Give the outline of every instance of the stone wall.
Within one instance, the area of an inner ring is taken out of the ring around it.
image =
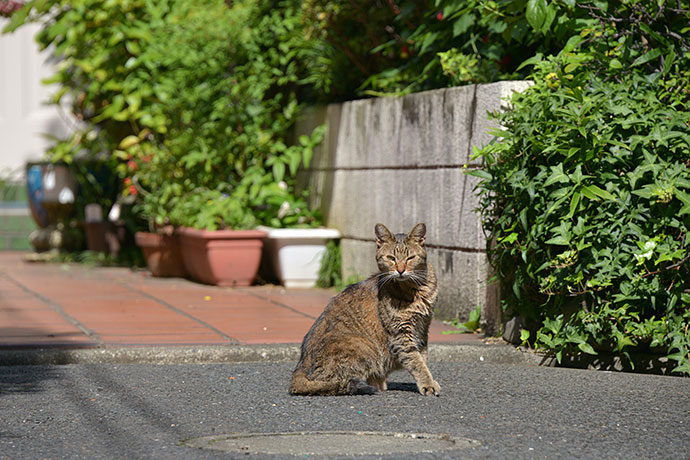
[[[322,122],[327,124],[326,138],[314,155],[310,168],[299,172],[300,183],[311,188],[311,201],[322,210],[326,225],[340,230],[344,277],[356,276],[365,277],[376,271],[374,225],[380,221],[395,233],[408,231],[418,222],[426,222],[428,255],[439,277],[439,298],[436,311],[437,317],[466,319],[470,311],[481,304],[484,327],[490,332],[496,332],[501,318],[495,286],[487,285],[488,265],[485,252],[486,243],[476,210],[478,202],[474,189],[478,179],[463,173],[463,169],[478,167],[477,163],[470,160],[473,146],[483,146],[491,140],[489,130],[495,127],[486,114],[501,108],[507,96],[528,86],[528,82],[516,81],[435,90],[401,97],[358,100],[310,109],[298,125],[297,131],[304,134]]]

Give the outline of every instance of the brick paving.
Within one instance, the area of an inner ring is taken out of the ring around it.
[[[131,347],[278,344],[301,343],[303,336],[336,291],[328,289],[286,289],[281,286],[270,285],[235,288],[224,288],[204,285],[180,278],[153,278],[144,270],[135,271],[125,268],[99,267],[23,261],[24,251],[0,252],[0,349],[60,348],[112,348]],[[444,330],[454,329],[434,320],[430,332],[430,343],[482,344],[480,337],[473,334],[443,334]]]

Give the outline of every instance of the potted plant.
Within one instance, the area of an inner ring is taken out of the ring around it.
[[[138,247],[142,250],[148,269],[154,277],[184,277],[187,273],[183,262],[180,243],[179,236],[171,225],[167,225],[150,232],[141,231],[135,232],[135,241]]]
[[[177,202],[171,213],[171,221],[178,226],[177,232],[180,236],[182,258],[187,271],[192,278],[199,282],[221,286],[246,286],[252,284],[257,275],[260,263],[265,232],[253,229],[257,221],[238,192],[233,196],[220,190],[200,189],[181,197]]]
[[[143,130],[137,135],[126,136],[119,144],[116,154],[123,162],[120,166],[120,174],[125,176],[122,195],[135,199],[134,207],[136,214],[146,221],[147,228],[135,232],[135,243],[141,250],[149,270],[154,277],[185,277],[187,273],[182,259],[180,239],[169,219],[173,182],[169,178],[175,175],[176,165],[171,159],[170,152],[165,147],[154,142],[150,130]]]
[[[266,253],[274,272],[281,284],[288,288],[311,288],[316,286],[322,259],[326,251],[327,241],[340,238],[340,233],[337,229],[321,228],[273,228],[259,225],[258,229],[268,233],[265,239]]]
[[[281,284],[288,288],[311,288],[316,286],[322,259],[326,251],[326,245],[329,240],[340,238],[340,232],[336,229],[331,229],[320,226],[321,220],[318,212],[310,210],[305,195],[291,194],[287,193],[276,194],[282,201],[276,213],[269,220],[271,226],[261,225],[256,228],[266,232],[265,243],[265,253],[266,259],[274,274]],[[287,187],[279,182],[278,187],[282,189]]]
[[[340,238],[340,232],[335,229],[322,228],[319,211],[310,209],[307,199],[307,191],[297,192],[294,183],[294,171],[290,171],[291,175],[283,180],[276,181],[275,171],[262,173],[258,170],[251,178],[252,184],[260,184],[259,191],[254,199],[257,219],[263,224],[256,228],[266,232],[265,242],[265,259],[272,272],[281,284],[289,288],[310,288],[316,286],[322,259],[326,251],[326,245],[329,240]],[[322,130],[318,129],[310,138],[303,137],[299,146],[288,148],[283,158],[289,159],[293,155],[300,155],[303,162],[308,164],[308,155],[314,145],[321,140]]]

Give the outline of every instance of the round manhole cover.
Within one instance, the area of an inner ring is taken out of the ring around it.
[[[189,447],[240,453],[296,455],[389,455],[393,454],[434,452],[464,449],[479,446],[477,441],[466,439],[453,438],[448,435],[403,433],[369,432],[292,432],[290,433],[252,433],[217,435],[188,440],[183,443]]]

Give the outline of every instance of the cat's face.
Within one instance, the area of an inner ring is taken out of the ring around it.
[[[381,274],[389,281],[413,281],[420,284],[426,276],[426,259],[425,240],[426,228],[424,223],[418,223],[409,234],[398,234],[394,235],[382,224],[376,224],[375,229],[377,244],[376,260]]]

